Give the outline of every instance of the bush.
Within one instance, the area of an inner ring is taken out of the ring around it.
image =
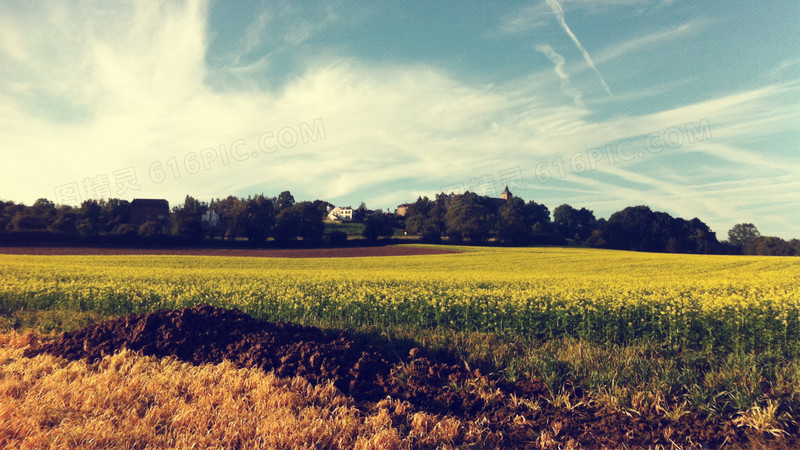
[[[327,235],[327,239],[328,245],[334,247],[338,246],[342,246],[346,244],[348,239],[347,233],[340,231],[333,231]]]
[[[425,229],[422,234],[421,241],[424,243],[433,244],[437,244],[441,243],[441,234],[437,230],[431,229]]]
[[[82,242],[81,236],[74,233],[69,233],[39,230],[32,230],[28,231],[0,232],[0,245],[6,245],[10,246],[21,245],[71,245],[78,244]]]

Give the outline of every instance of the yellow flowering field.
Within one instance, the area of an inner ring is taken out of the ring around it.
[[[375,326],[442,327],[465,331],[481,331],[546,338],[572,336],[599,342],[625,343],[632,339],[651,338],[668,345],[701,348],[709,345],[726,350],[770,350],[796,355],[800,338],[800,258],[657,254],[572,248],[463,248],[460,254],[356,258],[263,258],[184,256],[42,256],[0,255],[0,313],[7,318],[31,310],[94,311],[103,317],[204,304],[237,308],[258,318],[331,326]]]

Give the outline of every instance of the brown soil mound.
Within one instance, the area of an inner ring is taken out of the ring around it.
[[[100,323],[62,336],[28,351],[26,357],[47,353],[67,358],[94,361],[124,348],[159,357],[170,355],[195,364],[216,363],[227,360],[244,367],[258,367],[281,376],[302,376],[314,383],[330,380],[345,393],[349,393],[364,410],[376,408],[375,402],[387,396],[409,402],[413,410],[453,416],[468,421],[480,421],[500,439],[491,444],[506,446],[527,446],[570,442],[588,447],[669,446],[673,443],[693,447],[698,445],[715,446],[746,443],[747,436],[729,421],[711,422],[693,411],[672,422],[662,417],[645,417],[600,409],[578,389],[569,389],[565,404],[544,400],[550,395],[539,380],[511,383],[489,377],[447,358],[431,359],[415,348],[403,355],[393,353],[390,346],[353,337],[341,332],[324,331],[317,328],[259,321],[239,311],[203,306],[188,309],[128,316]],[[410,414],[391,418],[395,424],[410,423]]]
[[[429,255],[459,253],[455,250],[440,248],[393,246],[331,248],[293,249],[227,249],[205,248],[171,249],[117,248],[89,247],[6,247],[0,246],[0,254],[31,255],[167,255],[194,256],[268,257],[277,258],[319,258],[352,257],[401,256]]]

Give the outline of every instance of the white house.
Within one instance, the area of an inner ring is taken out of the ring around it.
[[[328,215],[328,220],[353,221],[353,208],[349,207],[336,207],[331,210]]]

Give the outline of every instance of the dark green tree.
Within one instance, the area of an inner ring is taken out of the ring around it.
[[[526,216],[532,225],[535,234],[538,233],[550,233],[552,226],[550,219],[550,214],[549,210],[545,205],[536,203],[535,201],[531,200],[526,205]]]
[[[366,217],[364,221],[364,227],[363,236],[369,240],[376,240],[382,237],[390,237],[393,235],[392,222],[383,212],[376,212]]]
[[[239,236],[243,236],[246,222],[246,207],[245,202],[234,196],[229,196],[224,199],[218,199],[213,202],[215,212],[218,214],[219,218],[218,228],[225,239],[234,240]]]
[[[43,229],[53,223],[57,214],[57,210],[54,203],[44,198],[38,198],[28,210],[28,214],[38,218],[44,225]]]
[[[686,235],[691,243],[688,247],[688,251],[692,253],[706,254],[715,252],[719,245],[716,235],[704,222],[697,218],[694,218],[688,222]]]
[[[506,243],[521,244],[527,244],[531,242],[533,235],[533,230],[532,217],[528,214],[528,210],[523,199],[516,197],[512,197],[504,204],[499,209],[496,226],[497,235],[499,239]]]
[[[105,226],[103,207],[97,200],[92,199],[83,201],[79,210],[79,220],[76,226],[77,231],[82,235],[86,237],[95,235],[104,230]]]
[[[282,241],[287,241],[294,240],[297,236],[302,237],[304,242],[313,244],[317,244],[321,242],[324,232],[324,228],[323,217],[320,211],[316,208],[312,202],[305,201],[296,204],[279,212],[276,217],[275,230],[276,239]]]
[[[353,212],[353,221],[358,222],[363,222],[367,215],[367,210],[368,212],[367,206],[365,202],[361,202],[358,208],[354,209]]]
[[[335,206],[334,205],[326,201],[321,200],[317,199],[312,202],[315,207],[319,210],[322,215],[323,219],[327,216],[329,208],[331,209]]]
[[[106,221],[105,228],[110,231],[120,225],[130,223],[130,216],[131,206],[129,201],[115,198],[111,198],[101,204],[103,211],[102,215],[104,216]]]
[[[274,205],[272,199],[265,197],[263,194],[254,196],[246,201],[245,212],[246,217],[245,222],[245,236],[252,242],[262,242],[266,241],[274,225],[275,217]]]
[[[458,240],[468,240],[474,243],[481,243],[488,239],[494,226],[495,216],[485,205],[481,204],[477,195],[473,193],[468,192],[462,195],[455,195],[448,200],[445,216],[445,226],[447,235],[451,238]]]
[[[287,190],[280,193],[278,197],[274,200],[274,206],[277,213],[279,213],[284,210],[292,207],[296,202],[291,192]]]
[[[143,223],[139,227],[138,232],[138,236],[147,240],[152,240],[162,238],[165,234],[164,226],[160,223],[155,221],[148,221]]]
[[[760,237],[762,237],[756,226],[751,223],[741,223],[733,226],[728,232],[729,242],[734,245],[743,249]]]
[[[422,234],[424,224],[428,218],[434,203],[427,198],[429,197],[419,197],[416,201],[408,206],[405,217],[405,231],[411,235],[417,235]]]
[[[17,212],[12,218],[10,222],[10,227],[13,231],[36,230],[44,230],[48,224],[45,218],[32,214],[28,209],[24,212]]]
[[[592,211],[585,208],[578,210],[567,204],[562,204],[554,209],[553,214],[553,224],[557,233],[566,238],[584,241],[588,239],[591,235],[596,226],[596,220]]]
[[[50,231],[67,233],[75,233],[78,220],[78,212],[72,207],[68,205],[58,207],[55,219],[52,224],[48,228]]]
[[[24,208],[25,206],[17,205],[12,201],[4,201],[0,200],[0,231],[4,231],[10,228],[10,223],[17,211]]]
[[[778,237],[769,236],[767,237],[760,237],[755,240],[754,247],[754,254],[768,256],[795,256],[796,252],[793,246],[788,242]]]
[[[198,243],[202,241],[204,237],[204,233],[202,219],[203,214],[207,211],[208,205],[195,199],[187,194],[182,205],[174,207],[171,215],[172,227],[172,234],[176,236],[194,243]]]
[[[613,214],[601,228],[602,234],[593,233],[590,240],[593,246],[600,241],[604,241],[608,247],[619,249],[642,251],[660,252],[703,253],[715,251],[720,247],[715,235],[706,224],[696,218],[689,221],[679,218],[674,218],[665,212],[655,212],[646,206],[627,207]]]

